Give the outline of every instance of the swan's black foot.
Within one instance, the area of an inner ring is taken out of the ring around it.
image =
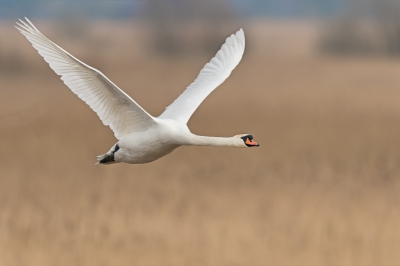
[[[117,145],[119,144],[116,144],[113,150],[105,154],[97,156],[97,158],[98,162],[95,164],[111,164],[115,163],[115,159],[114,156],[115,152],[116,152],[121,148]]]

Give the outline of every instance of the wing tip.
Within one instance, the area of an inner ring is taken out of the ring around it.
[[[236,43],[241,45],[244,50],[245,42],[245,37],[244,33],[243,28],[240,28],[236,33],[232,34],[227,38],[225,43]]]
[[[237,39],[244,44],[245,40],[245,36],[243,28],[240,28],[236,33],[236,35],[235,33]]]
[[[40,32],[34,25],[27,17],[24,17],[25,20],[18,18],[19,22],[17,20],[16,23],[19,27],[19,29],[17,26],[17,30],[18,29],[21,31],[20,29],[22,29],[26,31],[35,31],[39,33]]]

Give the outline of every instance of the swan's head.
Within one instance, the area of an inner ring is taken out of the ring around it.
[[[234,136],[237,137],[239,139],[238,143],[239,143],[238,147],[259,147],[260,145],[256,142],[253,140],[253,136],[249,134],[243,134],[239,135]]]

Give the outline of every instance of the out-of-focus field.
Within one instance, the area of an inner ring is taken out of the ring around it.
[[[251,133],[262,146],[257,149],[235,149],[204,147],[182,147],[158,161],[144,165],[130,165],[94,166],[96,155],[106,152],[116,141],[111,131],[102,125],[94,112],[70,92],[25,39],[10,24],[2,23],[0,46],[0,172],[0,265],[38,266],[55,265],[186,265],[400,265],[400,60],[378,58],[327,58],[306,53],[257,53],[262,50],[294,42],[289,38],[273,38],[274,30],[262,35],[263,26],[253,27],[248,39],[249,52],[228,80],[207,98],[189,122],[192,132],[205,135],[230,136],[241,133]],[[99,69],[153,115],[159,115],[194,79],[201,68],[213,55],[162,57],[142,52],[144,32],[136,28],[131,33],[129,25],[94,27],[89,29],[94,35],[86,41],[80,37],[70,38],[42,23],[37,23],[43,32],[55,42],[79,58]]]

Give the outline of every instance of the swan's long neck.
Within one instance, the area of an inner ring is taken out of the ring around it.
[[[204,146],[209,146],[230,147],[236,147],[236,142],[234,137],[218,137],[200,136],[192,134],[187,145]]]

